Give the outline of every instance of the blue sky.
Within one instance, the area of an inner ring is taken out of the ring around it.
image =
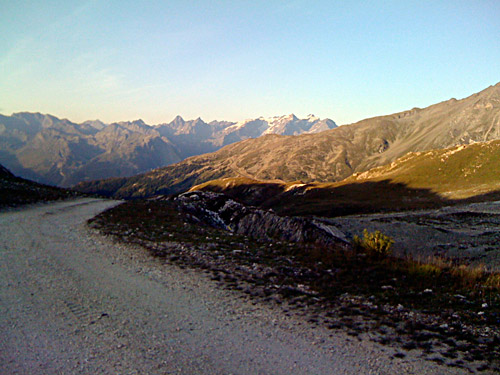
[[[100,1],[0,0],[0,113],[9,115],[13,112],[26,111],[48,113],[78,122],[90,119],[99,119],[108,122],[141,118],[151,124],[169,122],[178,114],[187,119],[200,117],[207,121],[216,119],[234,121],[257,117],[295,113],[299,118],[312,114],[344,124],[370,117],[428,105],[451,98],[463,98],[500,81],[500,0],[443,1],[228,1]]]

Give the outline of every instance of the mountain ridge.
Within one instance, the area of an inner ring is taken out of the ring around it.
[[[121,182],[119,188],[113,193],[117,197],[137,197],[181,192],[195,185],[214,179],[229,177],[243,177],[259,180],[265,180],[334,182],[343,180],[352,174],[390,163],[408,153],[500,139],[500,83],[460,100],[452,99],[438,103],[422,109],[417,108],[388,115],[362,120],[354,124],[339,127],[314,134],[305,134],[293,137],[289,136],[266,135],[255,139],[249,139],[226,146],[213,153],[192,157],[180,162]],[[106,181],[78,186],[85,191],[112,191],[105,187]],[[111,183],[117,187],[116,180]]]
[[[244,139],[261,136],[265,131],[277,132],[281,129],[271,129],[268,124],[262,128],[260,133],[248,134],[237,134],[227,129],[236,123],[224,121],[213,121],[207,124],[200,118],[187,121],[178,116],[170,123],[149,125],[142,120],[124,121],[106,124],[98,120],[90,120],[79,124],[47,114],[21,112],[6,116],[0,115],[0,161],[18,175],[43,183],[54,185],[69,186],[81,181],[112,177],[130,176],[181,161],[187,157],[217,150],[224,145]],[[299,133],[302,127],[309,125],[302,131],[319,131],[336,125],[331,119],[321,120],[317,118],[301,120],[295,117],[287,122]]]

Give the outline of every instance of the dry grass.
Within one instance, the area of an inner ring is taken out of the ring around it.
[[[424,278],[434,278],[438,276],[442,273],[442,268],[433,264],[422,263],[416,262],[410,262],[408,266],[408,274],[413,277]]]
[[[500,274],[490,274],[486,280],[485,284],[483,285],[494,290],[500,290]]]
[[[472,267],[464,265],[459,265],[459,266],[451,268],[450,273],[462,282],[464,286],[471,288],[475,288],[482,285],[483,282],[486,282],[486,269],[484,265],[480,265]]]

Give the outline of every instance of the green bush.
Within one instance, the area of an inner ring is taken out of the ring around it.
[[[392,252],[391,248],[395,241],[390,237],[385,235],[379,231],[372,232],[368,232],[368,230],[364,228],[363,234],[363,238],[358,237],[360,236],[355,235],[353,241],[353,245],[357,250],[361,250],[369,255],[379,257],[384,257],[390,255]]]

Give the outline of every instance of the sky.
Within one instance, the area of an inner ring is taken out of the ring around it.
[[[0,113],[6,115],[23,111],[47,113],[77,122],[98,119],[107,122],[142,119],[149,124],[169,122],[177,115],[190,119],[239,121],[245,119],[294,113],[298,118],[313,114],[322,118],[330,118],[340,125],[371,117],[429,105],[452,98],[464,98],[500,81],[500,0],[338,1],[260,1],[218,0],[204,1],[177,0],[165,1],[92,0],[88,1],[18,0],[0,0]]]

